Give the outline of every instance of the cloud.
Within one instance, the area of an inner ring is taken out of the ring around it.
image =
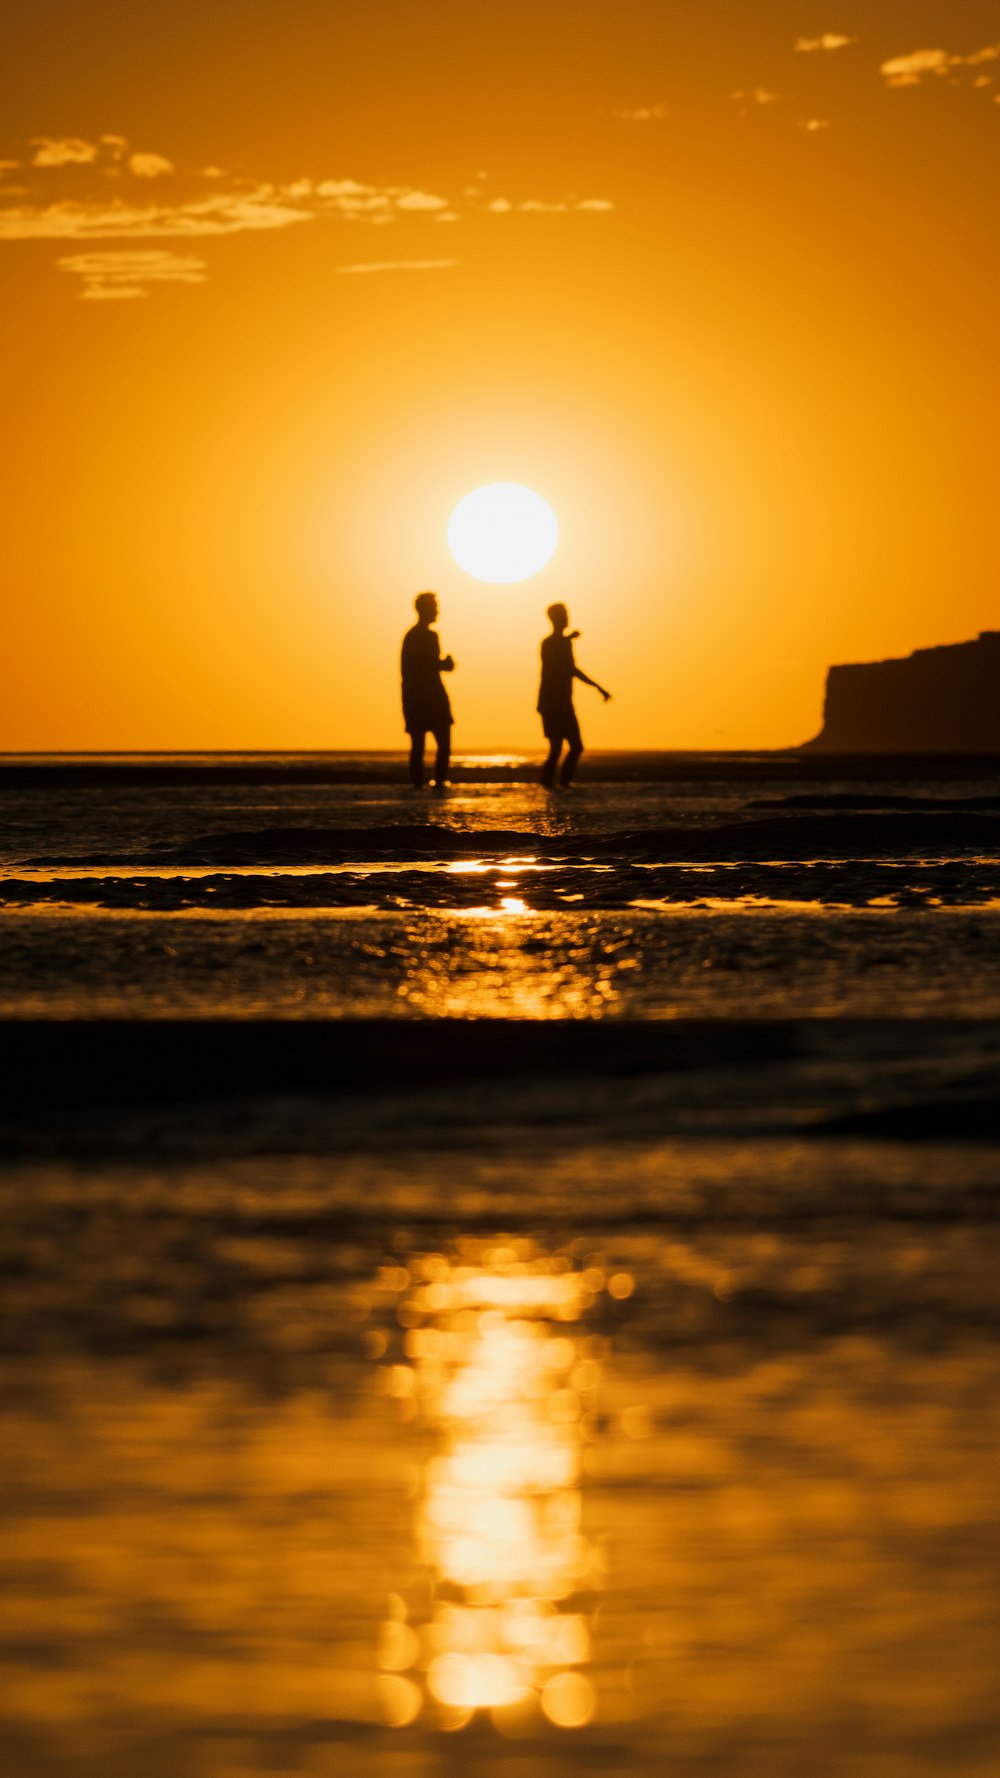
[[[280,189],[286,198],[301,203],[314,205],[318,213],[337,213],[348,219],[364,219],[375,222],[390,220],[401,213],[443,213],[451,208],[451,199],[405,186],[376,186],[349,179],[315,181],[310,179],[300,179]]]
[[[77,275],[84,282],[79,296],[91,300],[133,300],[148,296],[150,285],[167,283],[198,284],[206,281],[205,262],[190,255],[181,255],[164,250],[145,251],[96,251],[67,256],[58,261],[59,269]]]
[[[128,164],[131,172],[140,178],[152,179],[171,174],[175,171],[173,163],[163,156],[155,153],[137,152],[130,155]]]
[[[734,102],[747,102],[761,106],[765,106],[780,102],[779,95],[759,86],[747,91],[740,90],[732,93],[731,97]]]
[[[814,38],[799,37],[794,46],[796,51],[800,53],[831,52],[856,43],[859,39],[841,34],[828,32]]]
[[[437,260],[408,260],[373,262],[342,265],[337,269],[340,274],[377,274],[401,271],[426,271],[456,268],[460,261],[454,259],[439,259]]]
[[[59,138],[38,137],[30,139],[36,151],[30,165],[39,168],[56,168],[74,165],[89,165],[97,160],[101,152],[100,144],[95,144],[79,138]]]
[[[310,220],[314,211],[282,202],[270,185],[206,198],[161,205],[120,200],[84,201],[69,199],[45,205],[24,204],[0,209],[0,239],[54,239],[58,240],[200,238],[275,229]]]
[[[799,126],[809,133],[818,133],[826,130],[832,127],[831,120],[819,118],[810,118],[801,121]]]
[[[515,210],[547,214],[613,209],[610,199],[564,197],[484,202],[478,194],[458,200],[409,184],[374,184],[351,178],[302,178],[281,183],[244,178],[212,163],[195,173],[179,170],[166,155],[150,150],[133,151],[126,137],[108,133],[93,141],[70,137],[33,137],[33,158],[18,187],[7,186],[0,197],[0,241],[43,240],[80,244],[125,242],[198,241],[244,233],[272,232],[327,220],[359,225],[455,223],[472,208],[497,215]],[[152,249],[130,255],[119,250],[74,255],[58,263],[83,278],[82,295],[94,300],[126,300],[141,297],[156,282],[204,283],[204,263]],[[361,264],[355,269],[436,269],[453,261],[393,259]]]
[[[656,122],[664,120],[668,114],[668,108],[665,103],[657,103],[652,105],[618,109],[613,112],[613,116],[620,120],[632,122]]]
[[[403,211],[440,211],[447,210],[449,203],[447,199],[417,190],[407,192],[396,199],[396,207]]]
[[[615,208],[611,200],[597,198],[581,199],[573,197],[553,200],[527,199],[513,203],[505,197],[498,197],[487,204],[485,209],[494,214],[526,213],[531,214],[566,214],[574,212],[609,212]]]
[[[881,65],[881,72],[888,86],[898,88],[920,85],[927,76],[944,77],[954,70],[966,67],[977,67],[1000,59],[1000,42],[965,55],[952,53],[942,49],[922,49],[888,60]]]

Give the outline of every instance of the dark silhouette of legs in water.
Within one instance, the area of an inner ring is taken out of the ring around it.
[[[433,778],[435,788],[443,788],[446,782],[450,765],[450,744],[451,732],[450,725],[445,724],[430,731],[433,735],[437,750]],[[424,780],[424,754],[427,731],[416,731],[411,734],[411,748],[409,762],[410,781],[414,788],[422,787]]]
[[[583,751],[583,744],[578,721],[574,714],[563,720],[558,728],[553,727],[546,737],[549,741],[549,753],[542,770],[542,784],[548,788],[554,788],[560,756],[564,743],[569,745],[559,773],[559,782],[564,787],[570,787]]]

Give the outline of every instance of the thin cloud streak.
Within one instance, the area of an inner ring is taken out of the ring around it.
[[[491,214],[567,214],[583,212],[612,212],[615,206],[611,200],[598,198],[588,199],[569,198],[553,200],[527,199],[514,202],[504,197],[497,197],[486,204],[485,209]]]
[[[668,106],[664,103],[657,103],[652,105],[618,109],[613,112],[613,116],[620,120],[631,122],[656,122],[663,121],[668,115]]]
[[[460,262],[456,259],[440,259],[438,260],[405,260],[362,263],[342,265],[337,268],[339,274],[359,275],[391,273],[402,271],[433,271],[455,268]]]
[[[135,252],[97,251],[67,256],[57,261],[59,269],[78,276],[83,282],[79,297],[90,300],[132,300],[144,298],[149,294],[149,286],[156,284],[199,284],[207,281],[204,261],[189,255],[180,255],[161,250]]]
[[[276,229],[311,220],[313,212],[281,202],[272,195],[273,188],[262,187],[248,193],[236,193],[170,205],[153,205],[114,200],[110,202],[65,200],[42,207],[28,204],[0,209],[0,240],[29,239],[78,240],[124,238],[137,239],[220,236],[243,232]]]
[[[832,52],[857,43],[858,38],[836,33],[828,32],[815,38],[799,37],[794,46],[797,53]]]
[[[740,90],[731,93],[732,102],[750,103],[759,106],[768,106],[773,104],[780,103],[780,95],[759,86],[746,91]]]

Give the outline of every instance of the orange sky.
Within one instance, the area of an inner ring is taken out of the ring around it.
[[[535,668],[546,603],[565,598],[583,635],[577,658],[616,693],[610,706],[580,694],[590,746],[736,747],[793,744],[818,729],[825,666],[963,638],[999,623],[995,439],[1000,409],[1000,6],[976,0],[772,0],[324,0],[4,0],[0,29],[0,252],[7,422],[2,439],[7,620],[0,748],[400,747],[396,651],[417,589],[438,589],[442,640],[460,664],[452,684],[457,747],[538,745]],[[467,578],[449,558],[444,527],[460,495],[493,479],[526,482],[557,509],[563,542],[548,570],[517,588],[489,588]]]

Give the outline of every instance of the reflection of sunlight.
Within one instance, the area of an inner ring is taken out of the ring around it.
[[[481,1711],[489,1711],[499,1726],[525,1724],[540,1713],[558,1728],[582,1727],[593,1718],[597,1697],[584,1669],[590,1658],[594,1590],[600,1585],[600,1556],[581,1530],[582,1453],[591,1432],[600,1367],[578,1322],[605,1282],[599,1269],[574,1270],[568,1257],[543,1254],[530,1240],[505,1245],[466,1243],[457,1259],[434,1253],[412,1263],[399,1311],[407,1362],[387,1372],[389,1393],[411,1402],[436,1443],[425,1469],[417,1532],[429,1582],[429,1600],[411,1610],[395,1595],[380,1639],[379,1662],[387,1686],[385,1718],[391,1725],[411,1722],[426,1699],[443,1726],[459,1729]]]

